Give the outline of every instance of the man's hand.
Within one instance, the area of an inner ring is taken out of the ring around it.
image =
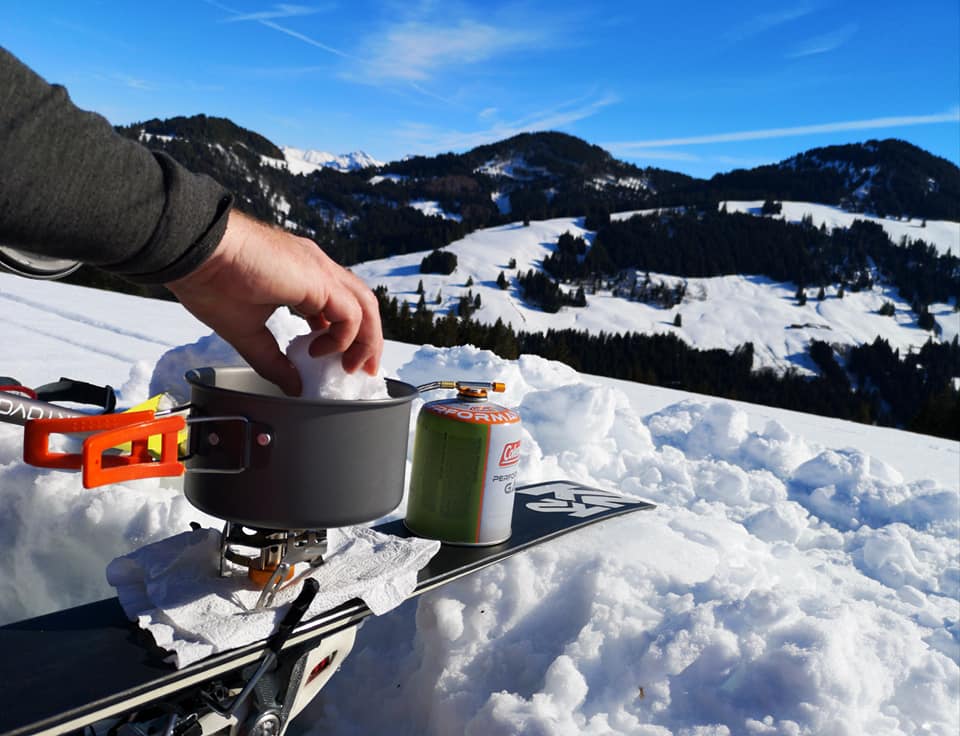
[[[314,242],[266,225],[237,211],[231,211],[225,234],[215,252],[193,273],[166,285],[188,310],[236,348],[257,373],[276,384],[289,395],[300,395],[301,384],[297,371],[280,349],[265,323],[278,306],[289,306],[306,318],[312,329],[329,328],[328,332],[314,341],[309,352],[316,356],[343,351],[343,367],[349,373],[361,368],[372,375],[377,372],[383,349],[383,339],[377,300],[372,291],[357,277],[334,262]]]

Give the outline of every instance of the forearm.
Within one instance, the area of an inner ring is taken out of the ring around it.
[[[50,85],[0,47],[0,242],[36,253],[83,261],[143,282],[167,282],[191,272],[214,250],[223,234],[231,199],[229,193],[211,178],[190,172],[165,155],[152,153],[142,145],[118,135],[103,117],[75,108],[63,87]]]

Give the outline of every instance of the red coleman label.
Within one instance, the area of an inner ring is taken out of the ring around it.
[[[519,423],[520,417],[517,412],[503,407],[491,404],[470,404],[454,400],[450,402],[440,401],[426,404],[423,409],[437,415],[467,423],[493,425]]]
[[[521,441],[518,440],[504,445],[500,455],[499,466],[504,467],[513,465],[519,462],[520,458],[520,449]]]

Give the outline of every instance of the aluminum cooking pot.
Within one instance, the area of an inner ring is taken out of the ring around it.
[[[197,508],[225,520],[272,529],[326,528],[367,522],[392,511],[402,501],[411,403],[418,394],[416,387],[394,380],[387,380],[389,398],[373,400],[305,400],[289,397],[249,368],[205,368],[188,371],[187,379],[191,386],[191,416],[201,420],[191,427],[184,488],[186,496]]]
[[[336,527],[366,522],[390,512],[402,501],[411,404],[419,389],[399,381],[386,379],[389,398],[370,400],[307,400],[289,397],[248,367],[196,368],[185,375],[192,388],[188,418],[179,413],[161,417],[145,412],[30,421],[26,424],[24,458],[30,464],[48,467],[82,469],[86,488],[139,478],[186,474],[184,488],[187,498],[199,509],[221,519],[255,527],[286,530]],[[50,433],[90,432],[81,454],[52,453],[48,447]],[[162,434],[163,448],[159,461],[147,450],[148,439]],[[190,428],[185,455],[179,456],[177,435],[188,424]],[[116,455],[110,449],[131,442],[130,454]]]

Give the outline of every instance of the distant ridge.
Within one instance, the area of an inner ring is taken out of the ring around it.
[[[305,150],[292,147],[281,146],[289,170],[295,174],[309,174],[321,168],[328,168],[343,172],[364,170],[370,168],[379,168],[385,164],[362,151],[355,151],[347,154],[337,155],[317,150]]]
[[[813,201],[839,206],[850,211],[870,212],[882,216],[910,215],[934,219],[960,221],[960,169],[949,161],[902,140],[886,139],[811,149],[777,163],[746,170],[739,170],[713,176],[706,186],[709,191],[720,193],[722,199],[781,199],[799,201]]]
[[[777,163],[717,175],[707,180],[653,167],[644,168],[619,160],[601,147],[558,131],[525,133],[463,152],[409,157],[384,164],[360,150],[343,156],[322,151],[283,147],[226,119],[200,115],[142,122],[117,129],[120,133],[165,151],[192,170],[209,174],[234,191],[237,204],[249,213],[313,239],[344,264],[441,247],[479,228],[560,217],[583,217],[596,225],[611,213],[666,207],[687,207],[713,212],[721,201],[806,201],[867,214],[960,222],[960,168],[905,141],[889,139],[811,149]]]

